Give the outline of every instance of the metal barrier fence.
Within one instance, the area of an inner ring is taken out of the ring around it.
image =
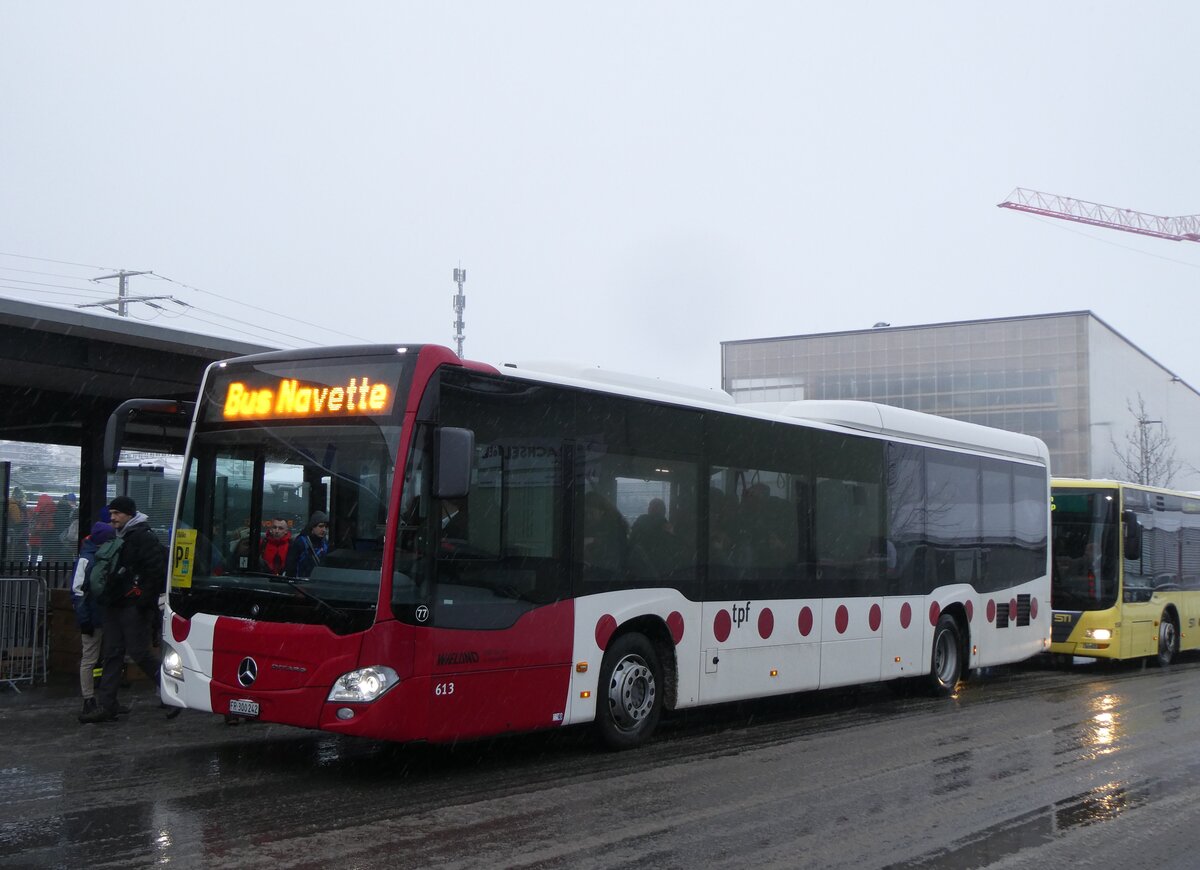
[[[32,683],[40,677],[43,683],[47,681],[49,640],[47,614],[48,594],[46,581],[39,577],[0,577],[0,685],[7,684],[19,692],[18,682]]]
[[[13,559],[0,562],[0,577],[38,577],[44,580],[50,589],[70,589],[76,560],[40,561],[32,561]]]

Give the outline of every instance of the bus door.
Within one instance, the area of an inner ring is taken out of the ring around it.
[[[1121,618],[1122,625],[1121,656],[1125,658],[1155,655],[1158,650],[1158,624],[1163,614],[1164,604],[1155,594],[1179,589],[1179,547],[1182,513],[1169,497],[1150,495],[1154,503],[1152,509],[1142,512],[1127,511],[1122,518],[1126,536],[1123,572]],[[1140,526],[1140,533],[1134,526]]]
[[[561,558],[563,513],[560,480],[561,445],[527,439],[475,443],[474,467],[468,496],[434,499],[426,524],[433,546],[434,591],[427,618],[430,627],[428,657],[431,713],[429,737],[435,740],[547,728],[562,723],[566,712],[573,634],[569,579]]]

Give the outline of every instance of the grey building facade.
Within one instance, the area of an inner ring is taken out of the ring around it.
[[[740,403],[844,399],[873,401],[1037,436],[1050,448],[1053,473],[1059,476],[1130,479],[1131,473],[1121,454],[1138,456],[1141,447],[1169,442],[1174,458],[1170,481],[1151,481],[1181,489],[1200,490],[1200,393],[1089,311],[899,327],[881,326],[867,330],[722,342],[722,387]]]

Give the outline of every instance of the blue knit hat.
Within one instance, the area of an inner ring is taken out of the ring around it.
[[[89,537],[92,542],[99,545],[111,540],[115,537],[115,530],[113,526],[107,523],[101,522],[97,522],[92,527]]]

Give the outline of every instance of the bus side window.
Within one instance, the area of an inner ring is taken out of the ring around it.
[[[1141,559],[1142,527],[1135,512],[1131,510],[1126,510],[1121,513],[1124,532],[1124,558],[1131,561],[1135,561]]]

